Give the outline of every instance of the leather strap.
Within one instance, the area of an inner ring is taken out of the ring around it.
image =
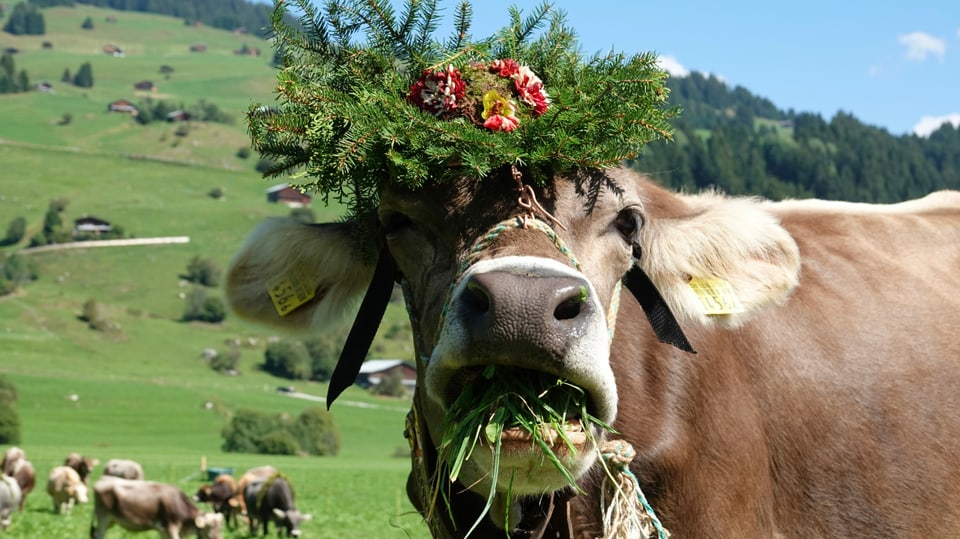
[[[397,272],[395,263],[387,248],[381,248],[372,280],[363,299],[336,366],[331,376],[326,401],[328,410],[334,401],[340,394],[354,383],[379,327],[391,296]]]

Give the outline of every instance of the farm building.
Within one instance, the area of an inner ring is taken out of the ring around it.
[[[138,108],[134,104],[127,100],[123,99],[119,99],[108,104],[108,112],[121,112],[128,113],[135,116],[138,112]]]
[[[412,390],[416,384],[416,367],[410,363],[399,359],[374,359],[365,361],[362,365],[356,381],[356,383],[362,387],[368,388],[378,385],[387,376],[395,373],[399,373],[404,386]]]
[[[91,216],[86,216],[76,219],[74,222],[73,235],[86,234],[91,234],[98,235],[112,230],[111,224],[107,221]]]
[[[190,52],[206,52],[207,50],[207,45],[199,43],[198,44],[194,44],[189,47]]]
[[[305,207],[309,207],[311,202],[311,196],[288,184],[285,183],[274,186],[266,190],[267,198],[268,202],[275,203],[282,203],[292,208]]]
[[[137,82],[133,85],[135,90],[146,91],[156,91],[157,89],[156,85],[152,81],[148,80],[144,80]]]

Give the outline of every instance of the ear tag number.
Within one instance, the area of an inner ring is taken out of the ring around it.
[[[703,305],[705,314],[709,316],[724,315],[743,313],[745,309],[737,297],[730,283],[723,279],[713,277],[705,278],[693,277],[688,283]]]
[[[270,297],[279,316],[284,317],[300,306],[311,300],[315,295],[315,290],[302,280],[292,275],[280,275],[267,282],[267,289]]]

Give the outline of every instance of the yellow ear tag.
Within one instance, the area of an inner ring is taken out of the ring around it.
[[[281,275],[273,278],[267,282],[267,287],[268,293],[279,316],[284,317],[300,306],[311,300],[315,295],[315,289],[309,286],[304,280],[292,275]]]
[[[731,285],[728,281],[716,277],[700,278],[693,277],[688,284],[700,300],[704,308],[704,314],[710,316],[743,313],[745,309],[737,297]]]

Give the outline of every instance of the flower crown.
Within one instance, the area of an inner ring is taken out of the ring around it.
[[[520,116],[524,114],[517,105],[516,99],[529,108],[528,115],[535,118],[547,111],[550,101],[541,81],[528,66],[521,66],[514,59],[498,59],[488,63],[475,63],[468,66],[463,72],[452,65],[441,71],[425,70],[411,88],[407,100],[439,118],[462,116],[477,125],[481,125],[488,130],[511,132],[520,125]],[[502,84],[504,79],[511,83]]]
[[[276,1],[272,22],[280,66],[277,76],[277,106],[252,105],[247,119],[253,147],[276,164],[264,176],[294,175],[293,182],[319,192],[324,203],[331,198],[347,205],[350,216],[365,214],[377,205],[383,187],[397,184],[413,190],[464,175],[480,179],[505,166],[519,167],[528,181],[545,182],[552,174],[579,169],[603,169],[636,157],[647,142],[672,138],[668,120],[680,111],[667,106],[666,72],[657,67],[655,54],[626,55],[619,53],[585,56],[563,14],[544,2],[524,17],[518,8],[511,8],[507,25],[492,36],[474,40],[470,32],[472,9],[469,1],[457,2],[451,36],[443,41],[434,38],[440,15],[438,0],[405,0],[395,12],[392,0],[341,0],[323,3],[322,13],[312,0]],[[288,22],[290,3],[301,13],[298,28]]]

